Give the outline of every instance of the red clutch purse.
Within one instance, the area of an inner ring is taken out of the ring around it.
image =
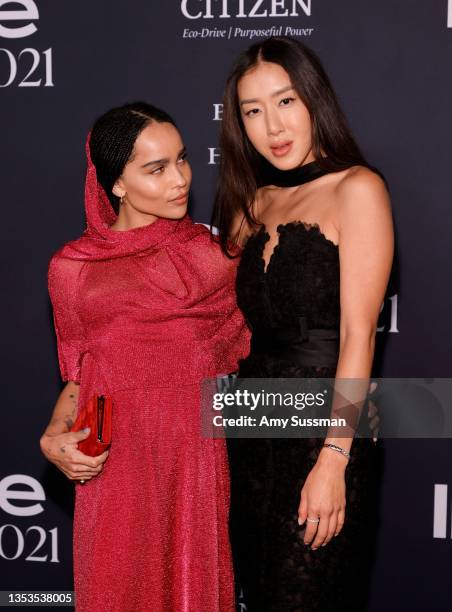
[[[69,431],[78,431],[90,426],[90,435],[85,439],[78,443],[78,450],[87,455],[96,456],[101,454],[111,446],[111,430],[112,398],[104,395],[95,395],[80,409],[77,418]]]

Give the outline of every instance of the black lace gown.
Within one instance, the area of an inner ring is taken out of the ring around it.
[[[337,612],[366,609],[366,591],[375,535],[375,445],[371,439],[354,439],[346,473],[346,518],[342,531],[325,546],[313,551],[303,543],[305,526],[299,527],[297,520],[301,489],[316,460],[324,439],[311,439],[229,439],[228,446],[231,475],[231,500],[230,531],[237,582],[242,588],[248,612]],[[279,241],[264,272],[263,250],[269,236],[263,227],[246,242],[237,275],[238,303],[251,327],[295,327],[299,317],[306,317],[309,328],[338,330],[340,318],[339,287],[339,248],[324,236],[316,225],[295,222],[278,226]],[[276,358],[270,354],[252,349],[250,355],[240,362],[239,377],[335,377],[336,366],[321,364],[301,365],[296,359]]]

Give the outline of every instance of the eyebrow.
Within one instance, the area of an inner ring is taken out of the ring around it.
[[[271,97],[275,97],[281,94],[294,89],[293,85],[289,85],[285,87],[276,91],[272,94],[271,93]],[[259,101],[259,99],[245,99],[240,102],[240,105],[242,105],[250,103],[254,103]]]
[[[149,166],[157,164],[164,165],[168,163],[169,163],[170,159],[168,158],[164,158],[156,160],[150,161],[141,166],[141,168],[145,168]],[[184,146],[179,152],[177,157],[179,157],[186,152],[186,147]]]

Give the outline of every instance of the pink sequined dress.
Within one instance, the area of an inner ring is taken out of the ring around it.
[[[236,370],[237,360],[248,352],[248,334],[236,305],[234,289],[236,263],[224,257],[204,226],[195,224],[187,217],[179,221],[159,219],[150,226],[121,232],[109,229],[116,216],[97,180],[89,158],[86,194],[87,229],[81,239],[68,244],[51,258],[49,270],[49,290],[52,301],[62,379],[80,382],[79,408],[96,392],[113,396],[112,446],[102,473],[83,485],[76,484],[73,545],[76,610],[80,612],[228,612],[234,610],[233,576],[228,534],[229,480],[224,440],[203,439],[200,433],[200,382],[207,377]]]

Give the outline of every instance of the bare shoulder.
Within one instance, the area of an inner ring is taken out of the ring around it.
[[[385,184],[382,178],[377,174],[368,168],[361,166],[356,166],[346,171],[339,181],[335,189],[338,207],[338,214],[339,220],[343,222],[351,218],[361,218],[366,217],[371,221],[377,217],[386,217],[391,215],[390,206],[390,198]]]
[[[385,200],[389,201],[389,196],[383,179],[376,173],[368,168],[361,166],[354,166],[345,172],[336,186],[336,195],[341,203],[365,201]]]

